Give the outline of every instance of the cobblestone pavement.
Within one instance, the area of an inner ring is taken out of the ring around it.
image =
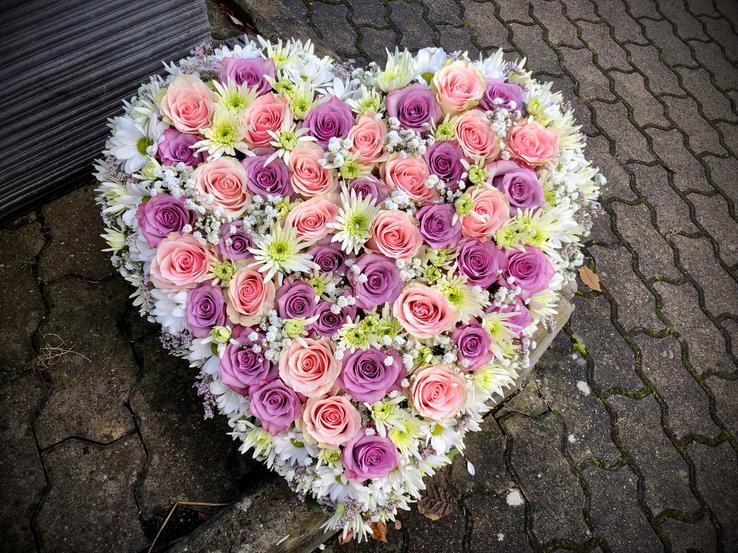
[[[732,0],[555,0],[478,2],[470,0],[288,2],[292,14],[312,27],[337,54],[363,62],[383,59],[384,47],[437,45],[486,53],[499,46],[512,56],[528,56],[531,69],[570,97],[589,140],[589,155],[610,179],[602,200],[607,214],[599,219],[586,249],[603,283],[603,293],[580,291],[572,320],[540,363],[534,379],[470,440],[466,458],[477,468],[472,478],[462,457],[432,484],[451,496],[452,513],[434,523],[413,511],[401,516],[402,529],[389,531],[388,544],[347,545],[341,551],[455,552],[460,551],[738,551],[738,367],[738,225],[735,205],[738,200],[738,5]],[[90,185],[44,207],[0,232],[0,369],[3,379],[0,410],[2,551],[139,551],[153,539],[157,518],[177,500],[228,502],[265,474],[238,456],[221,420],[203,422],[187,366],[162,352],[152,326],[142,322],[129,304],[127,285],[114,275],[98,238],[99,220]]]

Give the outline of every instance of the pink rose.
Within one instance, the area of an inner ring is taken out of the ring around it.
[[[384,164],[383,171],[384,179],[391,190],[399,190],[404,192],[412,199],[416,202],[422,205],[431,203],[437,197],[437,189],[426,186],[426,180],[429,175],[429,170],[424,158],[415,157],[403,158],[399,156],[391,156],[389,160]]]
[[[465,403],[467,396],[467,391],[464,378],[450,367],[442,365],[436,365],[423,368],[416,371],[411,389],[412,404],[421,415],[436,420],[442,420],[450,418],[456,415]]]
[[[467,193],[473,201],[472,213],[461,217],[462,234],[466,237],[485,241],[489,240],[497,229],[509,219],[509,202],[506,196],[497,189],[489,187],[473,187]]]
[[[352,146],[351,151],[357,154],[357,161],[363,164],[367,164],[375,161],[381,156],[384,142],[387,130],[385,124],[381,119],[374,116],[367,115],[360,117],[356,125],[349,130],[348,138],[352,140]]]
[[[288,349],[283,350],[279,364],[279,375],[282,380],[295,391],[308,397],[318,398],[328,394],[335,384],[341,369],[341,365],[334,356],[335,346],[330,339],[325,337],[320,339],[304,338],[305,346],[295,340]]]
[[[209,127],[214,109],[210,89],[199,79],[192,75],[180,75],[170,83],[160,105],[162,114],[168,118],[176,129],[183,133],[197,134],[199,129]]]
[[[212,196],[211,205],[221,209],[227,216],[237,216],[242,213],[250,198],[246,188],[246,172],[242,165],[236,158],[224,157],[199,165],[194,172],[195,186],[200,194]]]
[[[462,115],[458,118],[454,128],[455,135],[462,149],[467,156],[473,159],[478,157],[486,159],[498,157],[500,150],[499,142],[495,133],[492,129],[485,113],[479,110],[470,110]]]
[[[262,318],[271,310],[274,304],[275,292],[274,282],[269,281],[265,282],[263,274],[255,270],[247,268],[238,269],[230,282],[227,297],[227,313],[230,320],[235,323],[245,326],[249,326],[260,323]]]
[[[330,230],[327,225],[334,220],[338,212],[338,207],[335,203],[319,197],[313,197],[299,204],[289,212],[286,218],[286,223],[292,226],[296,231],[298,236],[303,238],[308,241],[317,241],[327,236]]]
[[[378,213],[372,222],[371,231],[371,237],[367,243],[367,249],[379,252],[392,259],[408,259],[415,256],[424,242],[418,229],[417,222],[404,212],[397,210],[386,210]]]
[[[557,132],[545,128],[536,122],[531,122],[513,126],[507,136],[508,147],[512,156],[525,162],[532,166],[538,166],[550,161],[556,160],[559,154],[559,138]]]
[[[309,197],[335,192],[337,188],[337,183],[334,173],[329,169],[324,168],[319,162],[323,157],[324,151],[316,142],[303,142],[290,153],[289,166],[292,171],[291,183],[295,191],[302,196]]]
[[[444,114],[458,115],[476,105],[482,97],[486,89],[486,78],[470,62],[463,60],[457,60],[436,72],[432,80],[432,89]]]
[[[151,280],[157,288],[182,290],[195,287],[197,283],[207,280],[212,256],[208,248],[200,243],[191,235],[185,235],[179,236],[175,233],[171,233],[168,237],[160,241],[150,268]]]
[[[338,447],[358,435],[361,431],[361,416],[357,410],[347,398],[338,396],[333,396],[322,399],[308,398],[302,416],[304,432],[324,447]]]
[[[416,338],[423,339],[431,338],[452,329],[458,320],[458,314],[439,290],[418,283],[414,283],[405,287],[393,305],[393,313],[407,332]]]
[[[268,131],[277,132],[283,124],[292,125],[292,115],[287,100],[270,92],[257,98],[246,110],[243,115],[243,121],[247,129],[244,140],[251,146],[267,146],[272,139]]]

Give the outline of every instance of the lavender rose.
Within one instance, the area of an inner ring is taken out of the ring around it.
[[[248,249],[254,246],[252,238],[244,229],[242,220],[238,220],[225,224],[220,227],[219,242],[217,246],[218,252],[223,257],[233,260],[237,260],[244,259],[252,256]]]
[[[248,190],[254,194],[264,196],[290,197],[295,194],[290,182],[291,178],[290,172],[284,163],[281,158],[277,158],[266,164],[269,155],[256,155],[258,156],[247,157],[241,162],[246,171],[247,176],[246,183]]]
[[[248,347],[248,335],[255,331],[251,328],[238,326],[232,333],[232,341],[227,344],[219,362],[221,381],[234,391],[242,395],[248,395],[250,388],[272,381],[277,375],[277,368],[260,353],[255,352]]]
[[[271,434],[275,435],[291,426],[301,413],[301,401],[297,393],[287,386],[278,378],[267,383],[250,388],[250,402],[249,409],[252,415],[259,419],[264,429]]]
[[[484,288],[488,288],[498,277],[498,270],[504,268],[506,258],[504,252],[490,242],[483,242],[476,240],[464,240],[457,249],[457,263],[460,271],[468,277],[468,282],[473,285],[478,285]]]
[[[314,314],[317,318],[307,329],[319,335],[331,338],[335,335],[346,322],[349,317],[353,319],[356,317],[356,308],[353,306],[348,306],[338,310],[338,313],[334,313],[333,308],[337,304],[325,301],[322,301],[317,304]]]
[[[158,194],[138,206],[136,213],[136,219],[146,240],[151,247],[157,247],[159,242],[173,232],[180,232],[184,226],[194,223],[194,214],[185,208],[185,198],[181,196],[173,196],[166,194]]]
[[[324,148],[326,148],[331,137],[345,138],[354,123],[354,116],[349,106],[344,101],[333,95],[329,100],[313,107],[309,109],[303,124],[303,126],[309,129],[307,134],[316,138],[317,142]]]
[[[487,165],[488,177],[494,186],[508,197],[511,210],[511,215],[515,213],[517,207],[522,209],[539,207],[545,203],[543,188],[533,170],[526,168],[511,160],[499,160]]]
[[[313,256],[313,260],[319,267],[320,272],[327,274],[332,274],[336,276],[341,276],[347,271],[346,263],[347,257],[346,253],[341,250],[339,244],[327,242],[329,243],[320,244],[310,249],[309,252]]]
[[[427,149],[424,157],[431,173],[437,176],[447,185],[454,189],[458,187],[458,183],[465,168],[460,161],[464,158],[463,150],[456,140],[449,141],[437,141]]]
[[[384,351],[374,348],[370,348],[366,350],[357,350],[344,357],[341,372],[338,379],[339,385],[357,401],[374,403],[380,400],[392,389],[401,390],[400,383],[406,374],[400,353],[396,350],[392,349]],[[386,363],[387,358],[391,358],[391,363]]]
[[[344,474],[348,479],[361,482],[370,478],[378,478],[384,476],[399,465],[399,453],[391,440],[377,435],[368,435],[360,434],[345,444],[342,454],[342,460],[344,468]]]
[[[391,117],[397,118],[403,127],[420,132],[426,132],[430,130],[432,124],[437,122],[442,116],[441,109],[431,91],[428,87],[415,83],[402,89],[390,91],[386,98],[387,113]]]
[[[232,81],[239,85],[245,84],[248,88],[254,89],[257,94],[261,95],[270,91],[272,87],[266,77],[275,78],[275,65],[272,60],[258,57],[254,58],[229,57],[223,59],[218,63],[219,77],[221,82],[225,84],[229,81]]]
[[[188,291],[186,307],[186,320],[191,330],[193,337],[200,338],[207,336],[213,326],[219,326],[224,324],[226,319],[226,314],[224,298],[220,287],[205,282]]]
[[[400,294],[404,285],[399,271],[393,261],[380,254],[365,253],[357,260],[356,264],[360,269],[361,278],[353,271],[349,271],[348,278],[352,286],[357,307],[368,310],[374,306],[393,302]]]
[[[478,324],[471,324],[466,326],[462,326],[458,328],[452,333],[451,337],[456,344],[459,356],[462,361],[461,368],[466,371],[474,371],[490,361],[493,356],[490,350],[492,339],[491,335],[483,328]]]
[[[509,111],[515,111],[522,112],[523,106],[523,90],[520,86],[497,79],[487,79],[487,87],[480,101],[480,106],[485,110],[503,109]]]
[[[521,298],[526,299],[535,293],[545,289],[548,285],[555,272],[550,260],[540,249],[532,246],[526,246],[524,250],[511,249],[507,251],[506,266],[499,278],[500,285],[512,288],[519,285],[522,290]]]
[[[443,248],[456,245],[461,238],[461,226],[458,220],[454,223],[452,222],[455,212],[454,205],[443,203],[436,203],[425,206],[418,210],[416,216],[419,223],[419,231],[425,242],[434,249]]]
[[[315,291],[311,285],[307,282],[298,280],[293,282],[285,281],[284,285],[277,290],[275,299],[278,315],[284,319],[299,318],[308,318],[312,317],[315,311],[316,303],[316,296]]]
[[[176,163],[182,163],[191,167],[195,167],[204,160],[203,155],[195,153],[197,151],[191,147],[199,140],[198,137],[192,134],[183,133],[173,128],[168,128],[164,130],[157,148],[157,153],[163,165],[172,165]]]
[[[388,195],[388,190],[386,184],[371,174],[349,181],[349,190],[355,190],[358,195],[363,198],[371,197],[376,204],[378,204],[384,201]]]

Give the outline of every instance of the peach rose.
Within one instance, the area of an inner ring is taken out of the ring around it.
[[[299,204],[289,212],[286,218],[286,223],[294,228],[299,236],[309,241],[317,241],[328,235],[330,230],[327,225],[334,220],[338,212],[338,207],[335,203],[319,197],[313,197]]]
[[[436,365],[422,368],[416,371],[411,389],[412,404],[421,415],[436,420],[443,420],[455,416],[463,406],[467,397],[467,390],[463,376],[446,365]]]
[[[335,192],[337,188],[337,182],[333,171],[320,165],[319,160],[323,158],[324,152],[320,145],[314,142],[303,142],[290,153],[289,167],[292,171],[291,183],[295,191],[302,196],[309,197]]]
[[[491,158],[496,158],[500,152],[499,142],[495,133],[492,129],[488,120],[484,112],[477,110],[470,110],[462,115],[458,118],[454,127],[455,135],[462,149],[467,156],[473,159],[479,157],[486,159]]]
[[[375,161],[381,156],[384,142],[387,130],[384,122],[381,119],[368,115],[360,117],[356,125],[349,130],[348,138],[352,140],[352,144],[351,151],[357,154],[357,161],[363,164],[367,164]]]
[[[211,205],[222,209],[225,214],[231,216],[240,215],[249,201],[250,197],[246,189],[246,172],[242,165],[236,158],[224,157],[199,165],[194,172],[195,186],[202,195],[212,196]]]
[[[557,132],[545,128],[536,122],[530,122],[513,126],[510,130],[507,138],[508,146],[512,156],[525,162],[532,166],[541,165],[549,161],[553,161],[559,156],[559,138]]]
[[[287,349],[283,350],[279,363],[279,375],[282,380],[295,391],[308,397],[319,398],[329,393],[336,381],[341,369],[341,364],[334,358],[335,346],[330,339],[325,337],[318,340],[310,338],[303,338],[305,345],[296,341]]]
[[[424,242],[418,229],[417,222],[404,212],[397,210],[386,210],[378,213],[373,220],[371,228],[371,237],[366,244],[368,249],[379,252],[392,259],[408,259],[415,256]]]
[[[209,127],[213,115],[214,107],[210,89],[198,78],[192,75],[179,75],[169,85],[166,92],[161,101],[160,107],[162,114],[168,118],[176,129],[182,133],[197,134],[201,128]]]
[[[437,197],[437,189],[426,186],[426,180],[429,175],[429,170],[424,158],[413,157],[403,158],[399,156],[391,156],[389,160],[384,164],[383,171],[384,179],[391,190],[400,190],[404,192],[413,200],[422,205],[431,203]]]
[[[243,121],[247,129],[244,140],[252,147],[268,145],[272,138],[267,132],[271,131],[277,132],[283,124],[292,125],[292,115],[287,101],[281,97],[272,93],[267,93],[257,98],[246,110],[243,115]]]
[[[458,60],[445,66],[435,73],[431,83],[432,89],[444,114],[458,115],[476,105],[482,97],[486,89],[486,80],[483,74],[469,62],[465,60]]]
[[[393,305],[393,313],[407,332],[416,338],[423,339],[431,338],[452,329],[458,320],[458,314],[439,290],[418,283],[414,283],[405,287]]]
[[[509,219],[509,202],[506,196],[495,188],[483,186],[470,188],[467,193],[473,201],[472,213],[461,217],[462,234],[466,237],[473,238],[483,241],[489,240],[497,229]]]
[[[212,256],[210,250],[199,242],[191,235],[186,234],[181,236],[175,233],[171,233],[159,243],[156,249],[156,253],[152,261],[150,269],[151,280],[157,288],[182,290],[194,287],[197,283],[207,280]]]
[[[338,447],[358,435],[361,431],[361,416],[357,410],[346,397],[335,396],[322,399],[308,398],[302,416],[304,432],[324,447]]]
[[[274,306],[275,288],[273,281],[265,281],[263,274],[254,269],[240,268],[230,281],[227,297],[227,313],[230,320],[235,323],[244,326],[256,325]]]

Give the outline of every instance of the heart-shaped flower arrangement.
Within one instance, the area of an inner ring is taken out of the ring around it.
[[[161,324],[163,345],[199,370],[196,387],[204,399],[207,418],[216,409],[226,417],[241,448],[286,478],[297,494],[310,495],[334,512],[327,525],[362,538],[374,522],[390,520],[420,496],[424,479],[463,450],[466,432],[478,430],[482,417],[527,364],[535,329],[552,321],[559,295],[584,260],[577,244],[588,231],[602,177],[583,156],[584,139],[561,95],[533,79],[521,63],[504,62],[502,52],[474,61],[464,53],[449,54],[437,48],[389,53],[385,67],[354,68],[314,54],[311,43],[258,41],[230,47],[197,49],[192,56],[166,67],[168,76],[152,78],[111,122],[112,134],[97,168],[99,198],[114,265],[136,288],[133,298],[143,315]]]

